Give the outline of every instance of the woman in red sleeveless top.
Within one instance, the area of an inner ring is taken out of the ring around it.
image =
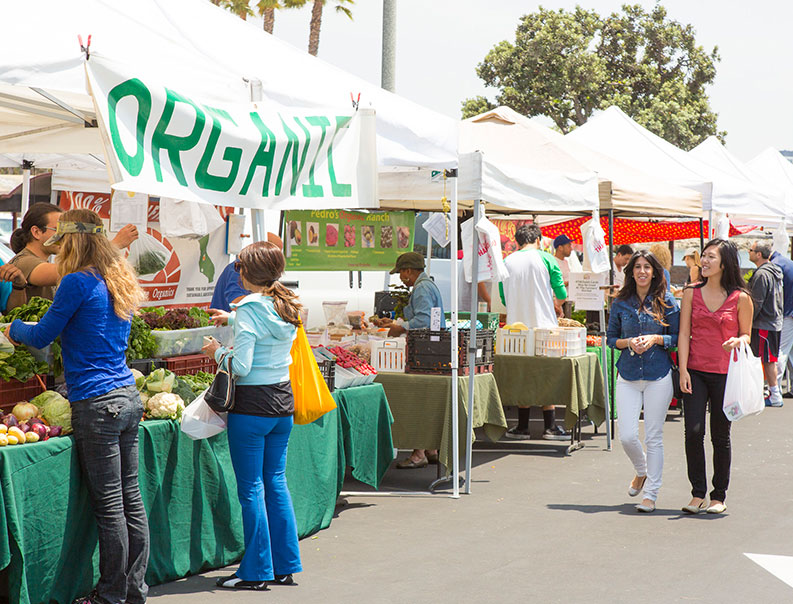
[[[685,445],[689,480],[692,486],[692,501],[681,509],[686,512],[696,514],[704,511],[715,514],[723,513],[726,509],[724,502],[729,481],[731,458],[730,423],[723,411],[723,402],[730,352],[744,341],[749,346],[753,312],[751,299],[740,273],[737,249],[734,243],[721,239],[713,239],[706,244],[701,257],[701,282],[688,287],[684,290],[680,314],[679,353],[680,385],[684,395]],[[706,504],[707,484],[704,444],[706,405],[710,401],[710,431],[713,450],[713,489],[710,494],[710,504]]]

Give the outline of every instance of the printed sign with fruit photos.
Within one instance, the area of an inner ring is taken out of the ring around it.
[[[337,210],[318,210],[314,211],[286,211],[283,219],[288,249],[286,270],[335,270],[339,271],[362,270],[380,271],[392,269],[399,255],[413,249],[415,218],[414,212],[368,212]]]

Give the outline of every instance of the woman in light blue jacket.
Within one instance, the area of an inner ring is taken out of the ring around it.
[[[299,305],[294,294],[278,282],[285,265],[284,256],[277,246],[268,242],[257,242],[243,249],[235,265],[244,287],[252,293],[241,300],[230,314],[219,310],[210,310],[216,324],[232,324],[234,332],[233,352],[214,341],[204,346],[204,353],[225,364],[237,379],[234,408],[228,415],[228,438],[231,457],[237,480],[243,520],[245,552],[237,572],[216,582],[219,587],[252,590],[267,590],[267,583],[289,585],[295,584],[291,575],[302,570],[295,517],[285,474],[288,441],[293,422],[294,403],[289,374],[292,344],[299,324]]]

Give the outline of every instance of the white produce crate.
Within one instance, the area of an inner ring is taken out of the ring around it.
[[[388,338],[383,340],[371,340],[371,359],[370,363],[375,370],[379,373],[404,373],[406,362],[406,338]]]
[[[535,354],[538,356],[557,357],[569,357],[583,355],[586,351],[586,328],[582,327],[557,327],[552,329],[540,328],[535,328],[534,332],[535,340]]]
[[[507,329],[501,328],[497,330],[496,341],[496,354],[505,355],[535,356],[535,334],[533,329],[524,330],[516,329]]]
[[[222,344],[231,345],[233,337],[233,331],[231,326],[216,327],[211,326],[189,329],[157,331],[152,329],[152,335],[157,343],[157,351],[153,356],[157,358],[163,358],[193,354],[201,352],[204,336],[212,336]]]

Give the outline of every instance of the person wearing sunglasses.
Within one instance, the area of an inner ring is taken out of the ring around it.
[[[26,303],[31,297],[40,297],[50,300],[54,300],[55,290],[60,278],[57,266],[48,260],[54,249],[45,247],[44,243],[54,235],[57,229],[57,224],[63,212],[58,206],[43,202],[39,202],[32,205],[25,215],[20,226],[12,233],[10,243],[12,250],[16,255],[10,262],[0,267],[0,281],[12,283],[13,290],[5,308],[0,310],[7,312]],[[130,245],[138,236],[137,229],[132,225],[126,225],[116,236],[112,242],[115,247],[122,249]]]

